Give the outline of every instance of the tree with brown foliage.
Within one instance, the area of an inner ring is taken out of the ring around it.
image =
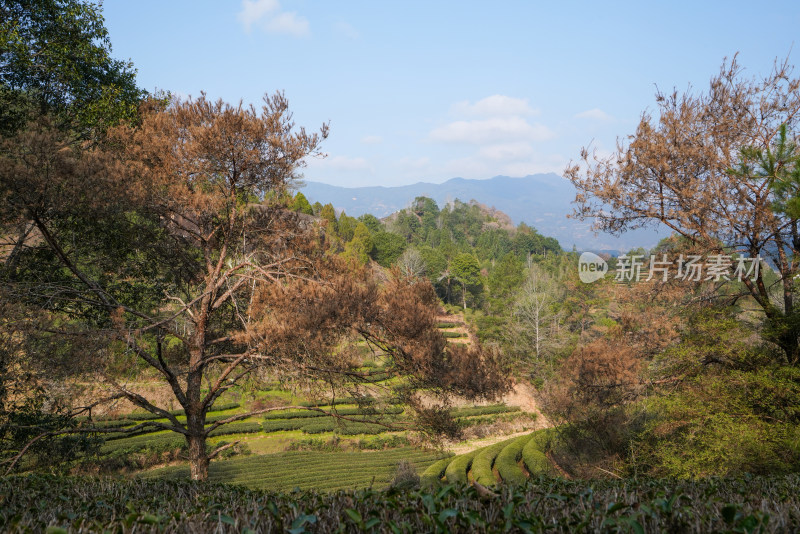
[[[800,117],[800,79],[792,78],[790,66],[778,62],[768,76],[748,80],[734,57],[712,80],[707,93],[657,93],[658,117],[644,113],[635,134],[610,157],[600,158],[583,149],[581,164],[570,165],[564,173],[578,189],[576,215],[596,218],[597,228],[613,233],[661,223],[709,255],[738,253],[748,257],[769,259],[781,274],[774,288],[766,282],[764,265],[756,277],[743,277],[746,293],[756,301],[767,317],[763,337],[780,347],[788,364],[800,365],[800,318],[794,288],[800,254],[797,211],[780,207],[798,195],[795,176],[800,170],[800,154],[794,143]]]
[[[446,344],[435,323],[436,298],[429,283],[395,274],[381,285],[366,270],[330,256],[324,235],[311,217],[287,209],[285,192],[308,157],[319,153],[319,144],[327,135],[327,125],[318,134],[295,128],[284,95],[266,96],[262,110],[200,99],[173,102],[167,107],[145,105],[138,126],[122,125],[111,131],[103,147],[60,146],[59,132],[36,123],[6,146],[0,165],[0,192],[7,200],[6,219],[28,220],[36,230],[10,244],[18,259],[7,259],[4,277],[10,294],[24,302],[63,315],[71,328],[50,330],[51,335],[81,335],[105,342],[105,348],[89,354],[98,372],[122,398],[168,421],[141,424],[181,433],[187,439],[193,480],[207,479],[209,461],[222,450],[206,451],[206,437],[217,427],[276,408],[265,408],[207,424],[206,415],[217,398],[257,370],[268,369],[277,374],[301,379],[311,386],[325,385],[333,394],[348,391],[362,394],[370,376],[357,371],[354,342],[359,337],[386,355],[389,372],[404,376],[405,400],[425,412],[412,390],[423,386],[445,399],[449,393],[488,398],[507,387],[496,355]],[[186,423],[124,382],[106,368],[114,352],[134,365],[146,365],[166,383],[186,413]]]

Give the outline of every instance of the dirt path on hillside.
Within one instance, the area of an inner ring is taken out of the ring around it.
[[[463,454],[481,448],[509,439],[530,434],[533,430],[526,430],[524,431],[503,435],[497,435],[479,439],[465,441],[453,444],[446,444],[444,448],[447,451],[457,455]]]
[[[535,395],[535,390],[530,384],[522,382],[517,382],[509,393],[502,397],[502,402],[510,406],[519,406],[522,411],[529,413],[533,413],[537,415],[538,428],[547,428],[553,426],[547,418],[540,410]]]
[[[451,332],[463,334],[466,337],[454,338],[447,338],[447,341],[451,343],[466,344],[474,344],[477,340],[474,334],[470,331],[465,322],[463,316],[459,315],[448,314],[444,312],[440,312],[436,317],[436,321],[440,323],[454,323],[456,326],[442,330],[442,332]]]
[[[540,410],[534,394],[534,389],[528,383],[515,383],[512,390],[502,397],[501,401],[510,406],[518,406],[524,412],[536,415],[536,420],[532,427],[524,430],[502,435],[496,435],[459,442],[445,444],[444,449],[455,454],[461,454],[509,439],[529,434],[534,431],[544,428],[548,428],[553,425]]]

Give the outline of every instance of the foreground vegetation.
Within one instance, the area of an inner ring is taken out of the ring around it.
[[[481,495],[475,488],[451,484],[434,490],[394,491],[361,490],[328,494],[316,492],[273,493],[240,487],[182,481],[122,480],[17,476],[0,479],[0,529],[11,532],[36,531],[63,532],[70,530],[88,532],[120,531],[153,532],[370,532],[599,532],[787,532],[800,522],[800,476],[693,480],[689,481],[640,480],[579,482],[541,477],[524,486],[501,486],[496,497]]]

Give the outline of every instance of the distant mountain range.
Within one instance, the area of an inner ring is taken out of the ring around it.
[[[515,224],[522,222],[534,227],[543,235],[555,237],[565,250],[571,250],[574,245],[580,251],[588,250],[599,252],[623,252],[638,247],[651,248],[663,237],[669,234],[665,231],[639,230],[628,232],[619,237],[601,233],[596,235],[591,229],[591,222],[567,218],[567,214],[572,213],[575,190],[571,183],[558,175],[552,173],[531,175],[520,178],[500,176],[484,180],[454,178],[440,184],[424,183],[392,187],[377,186],[349,188],[308,181],[301,189],[310,202],[331,203],[338,212],[343,211],[352,216],[370,213],[378,217],[384,217],[408,206],[417,196],[426,196],[434,199],[440,207],[456,199],[466,202],[472,200],[503,211],[511,217]]]

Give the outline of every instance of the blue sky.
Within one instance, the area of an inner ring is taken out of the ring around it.
[[[797,64],[800,30],[800,2],[770,2],[768,9],[751,2],[633,2],[433,1],[216,0],[106,0],[103,9],[115,57],[134,61],[140,85],[148,90],[167,89],[182,96],[206,94],[232,102],[259,103],[262,95],[280,90],[288,97],[297,124],[311,129],[330,121],[331,133],[323,148],[329,157],[308,162],[305,179],[346,186],[407,184],[422,181],[439,183],[453,177],[485,178],[561,171],[589,142],[603,154],[613,149],[617,139],[633,132],[643,111],[655,111],[655,89],[703,90],[724,59],[738,52],[740,62],[751,76],[766,73],[778,57]]]

